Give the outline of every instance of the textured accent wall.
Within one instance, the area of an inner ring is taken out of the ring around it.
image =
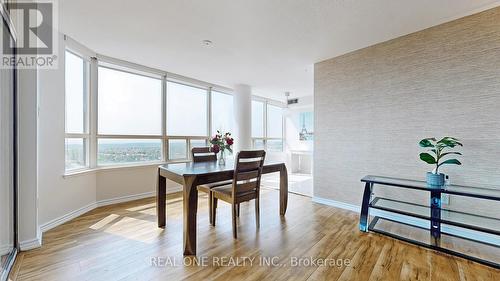
[[[314,196],[359,205],[361,201],[363,186],[359,179],[368,174],[391,176],[424,180],[426,172],[433,168],[419,160],[418,155],[421,151],[417,142],[424,137],[456,136],[464,141],[462,166],[448,166],[442,170],[449,174],[453,183],[500,189],[500,7],[463,18],[315,64],[315,122]],[[461,209],[484,204],[481,202],[464,202],[459,198],[451,198],[451,207]],[[396,197],[414,196],[422,201],[427,199],[410,193],[402,193],[387,189],[386,195]],[[498,215],[498,211],[484,209],[485,213]]]

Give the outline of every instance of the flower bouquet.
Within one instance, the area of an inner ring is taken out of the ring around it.
[[[219,164],[224,166],[225,162],[225,150],[227,150],[232,153],[232,146],[234,142],[234,140],[231,136],[231,132],[226,132],[223,136],[222,134],[218,129],[217,132],[215,136],[210,140],[211,148],[210,146],[211,151],[217,154],[219,154]]]

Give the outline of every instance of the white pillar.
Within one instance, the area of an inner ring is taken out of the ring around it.
[[[234,100],[233,98],[236,130],[234,135],[235,139],[235,151],[245,150],[252,149],[251,128],[251,87],[247,85],[240,84],[235,86],[234,91]]]

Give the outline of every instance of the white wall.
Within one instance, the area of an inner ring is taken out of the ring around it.
[[[19,223],[18,230],[18,236],[20,243],[21,249],[28,249],[40,245],[40,235],[38,225],[38,174],[37,161],[38,157],[37,142],[37,74],[37,70],[18,70],[18,76],[18,153],[18,196],[19,200],[18,213],[18,219]]]
[[[13,128],[13,101],[11,93],[13,92],[13,73],[11,69],[2,69],[0,72],[0,85],[2,93],[0,97],[0,181],[0,227],[0,252],[0,256],[7,254],[13,249],[14,238],[13,237],[13,189],[13,167],[12,163],[14,154],[12,150],[13,144],[12,134]]]
[[[38,145],[40,149],[38,162],[39,172],[39,203],[40,209],[39,213],[40,225],[43,225],[70,212],[88,205],[96,201],[96,178],[95,174],[91,173],[75,177],[63,178],[65,171],[65,85],[64,81],[65,77],[64,66],[64,40],[62,34],[59,39],[59,68],[54,70],[43,70],[39,72],[39,136]]]
[[[97,180],[97,202],[102,202],[117,198],[133,196],[142,197],[146,197],[155,196],[156,185],[157,181],[157,174],[158,168],[156,164],[151,166],[133,167],[103,170],[96,172]],[[171,181],[167,180],[167,193],[181,191],[182,186]]]

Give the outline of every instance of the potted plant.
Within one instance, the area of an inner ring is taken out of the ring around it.
[[[211,146],[211,151],[217,154],[219,154],[219,164],[224,166],[225,162],[225,150],[227,150],[232,153],[232,146],[234,142],[234,140],[231,136],[231,132],[226,132],[223,136],[219,130],[217,130],[217,132],[215,136],[210,140]]]
[[[438,141],[436,138],[428,138],[424,139],[419,142],[420,147],[427,148],[430,153],[426,152],[420,154],[420,159],[428,164],[435,165],[435,167],[432,172],[427,172],[427,183],[431,186],[443,186],[445,181],[445,176],[443,173],[439,173],[439,168],[443,165],[461,165],[460,161],[456,159],[450,159],[444,160],[444,157],[451,155],[463,155],[459,152],[453,151],[448,151],[458,146],[464,146],[459,141],[459,140],[453,137],[445,137]]]

